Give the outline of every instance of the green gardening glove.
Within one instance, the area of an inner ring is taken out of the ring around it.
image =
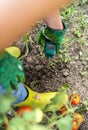
[[[25,75],[24,75],[22,62],[18,59],[12,56],[5,51],[1,54],[0,55],[0,85],[2,85],[4,89],[8,90],[7,91],[12,89],[16,90],[18,86],[18,84],[19,82],[23,82],[24,84],[25,80]]]
[[[59,30],[53,29],[47,26],[42,28],[41,29],[38,33],[36,39],[36,43],[41,45],[41,47],[44,51],[46,56],[49,58],[53,57],[56,53],[58,53],[61,48],[62,44],[62,40],[64,35],[66,31],[66,26],[64,22],[62,22],[63,24],[63,30]]]

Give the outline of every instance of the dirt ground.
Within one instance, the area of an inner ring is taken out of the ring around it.
[[[87,99],[88,99],[88,4],[84,4],[80,6],[78,5],[80,4],[76,3],[75,4],[71,6],[66,9],[61,13],[65,22],[67,23],[67,32],[63,40],[63,44],[62,49],[59,54],[58,54],[54,57],[51,59],[47,59],[44,54],[40,47],[40,45],[36,45],[35,38],[37,33],[44,24],[42,21],[38,22],[37,23],[34,27],[30,33],[29,31],[30,37],[30,41],[28,47],[29,47],[29,51],[28,55],[24,58],[22,59],[24,64],[27,82],[26,80],[26,84],[34,90],[37,91],[41,92],[50,91],[57,91],[58,87],[66,83],[70,85],[72,93],[73,91],[77,91],[81,96],[82,100]],[[84,112],[84,118],[85,118],[84,122],[80,128],[80,130],[88,130],[88,112]],[[21,49],[22,53],[23,56],[25,52],[25,45],[22,40],[22,37],[21,39],[16,41],[15,44],[17,46]]]

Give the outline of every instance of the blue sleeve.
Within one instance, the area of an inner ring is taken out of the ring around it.
[[[12,96],[16,97],[16,101],[12,104],[16,104],[21,102],[24,101],[28,94],[27,95],[27,90],[26,89],[22,83],[19,83],[18,88],[15,92],[15,90],[12,90]],[[6,91],[2,86],[0,83],[0,96],[5,93],[6,93]]]

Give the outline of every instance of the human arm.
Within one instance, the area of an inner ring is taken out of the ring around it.
[[[35,21],[40,19],[47,15],[47,13],[51,12],[52,11],[56,8],[60,8],[66,4],[70,2],[72,2],[72,0],[43,0],[41,3],[41,0],[0,0],[0,51],[1,51],[6,47],[12,43],[16,38],[18,38],[30,28]]]

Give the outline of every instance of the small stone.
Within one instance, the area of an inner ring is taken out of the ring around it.
[[[79,54],[81,57],[83,53],[82,52],[81,50],[79,53]]]
[[[27,62],[31,62],[30,63],[34,60],[30,57],[27,57]]]
[[[68,70],[64,69],[63,72],[63,76],[67,77],[69,75]]]
[[[37,71],[41,71],[39,70],[43,69],[43,65],[39,65],[35,66],[35,68]]]
[[[70,69],[70,64],[68,64],[66,65],[67,69]]]

